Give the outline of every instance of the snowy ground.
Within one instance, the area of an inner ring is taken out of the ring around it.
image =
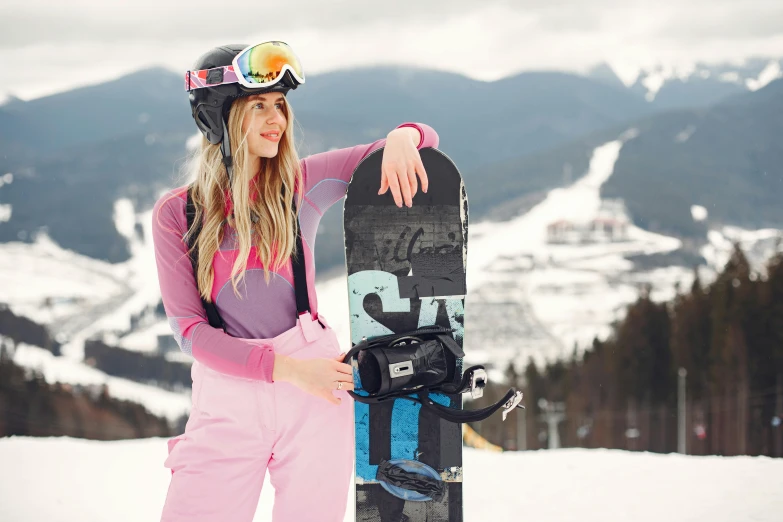
[[[603,450],[570,449],[496,453],[464,448],[464,517],[467,522],[566,521],[702,522],[781,521],[783,497],[780,493],[780,478],[783,474],[783,459],[760,457],[702,457]],[[165,438],[107,442],[88,441],[79,439],[13,437],[0,440],[0,460],[4,467],[0,479],[0,520],[7,522],[131,522],[159,520],[171,473],[163,465],[166,455]],[[274,492],[267,475],[254,521],[270,521]],[[350,509],[345,520],[354,520]]]

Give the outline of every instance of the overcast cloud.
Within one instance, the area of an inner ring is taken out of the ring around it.
[[[454,71],[487,81],[530,69],[553,69],[583,71],[602,60],[611,63],[624,78],[632,78],[640,68],[653,65],[684,66],[695,61],[717,62],[734,61],[753,56],[783,57],[783,2],[779,0],[657,0],[591,0],[481,0],[397,0],[388,3],[371,0],[260,2],[256,1],[82,0],[62,2],[35,0],[4,0],[0,12],[0,91],[28,99],[83,84],[106,80],[148,65],[161,65],[183,73],[198,55],[214,45],[232,42],[250,42],[271,37],[284,39],[293,45],[309,73],[370,64],[410,64]],[[47,78],[37,78],[41,63],[46,63]]]

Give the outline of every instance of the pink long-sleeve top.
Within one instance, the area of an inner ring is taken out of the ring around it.
[[[213,259],[215,274],[211,295],[225,325],[226,331],[210,327],[198,290],[184,237],[187,231],[186,208],[187,185],[169,191],[156,202],[153,211],[152,234],[162,301],[175,338],[181,350],[212,369],[229,375],[271,382],[274,365],[274,354],[270,339],[295,326],[296,322],[296,307],[291,260],[279,270],[271,273],[268,285],[264,279],[263,265],[256,257],[256,247],[251,247],[244,282],[238,286],[242,299],[237,299],[230,281],[231,270],[238,254],[238,246],[233,229],[227,224],[220,247]],[[370,153],[385,145],[385,138],[371,143],[312,155],[301,160],[305,194],[299,217],[299,223],[302,231],[308,291],[312,318],[319,318],[315,284],[314,248],[316,234],[321,217],[329,207],[345,196],[349,180],[360,161]],[[398,127],[413,127],[419,130],[421,138],[417,148],[438,146],[438,135],[430,126],[420,123],[404,123]]]

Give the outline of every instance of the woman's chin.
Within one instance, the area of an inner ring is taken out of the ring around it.
[[[275,149],[268,149],[262,150],[257,152],[256,155],[262,158],[271,158],[275,157],[278,153],[278,148],[273,148]]]

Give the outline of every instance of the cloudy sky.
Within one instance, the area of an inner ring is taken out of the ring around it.
[[[3,0],[0,10],[0,96],[10,93],[26,100],[85,84],[111,79],[144,66],[161,65],[183,73],[200,53],[219,43],[248,43],[277,37],[291,43],[309,73],[370,64],[409,64],[454,71],[479,79],[492,80],[524,70],[555,69],[583,72],[598,62],[608,61],[626,81],[633,79],[640,68],[653,66],[686,67],[694,62],[739,62],[750,56],[783,57],[783,0],[490,0],[289,0],[280,2],[183,0]]]

